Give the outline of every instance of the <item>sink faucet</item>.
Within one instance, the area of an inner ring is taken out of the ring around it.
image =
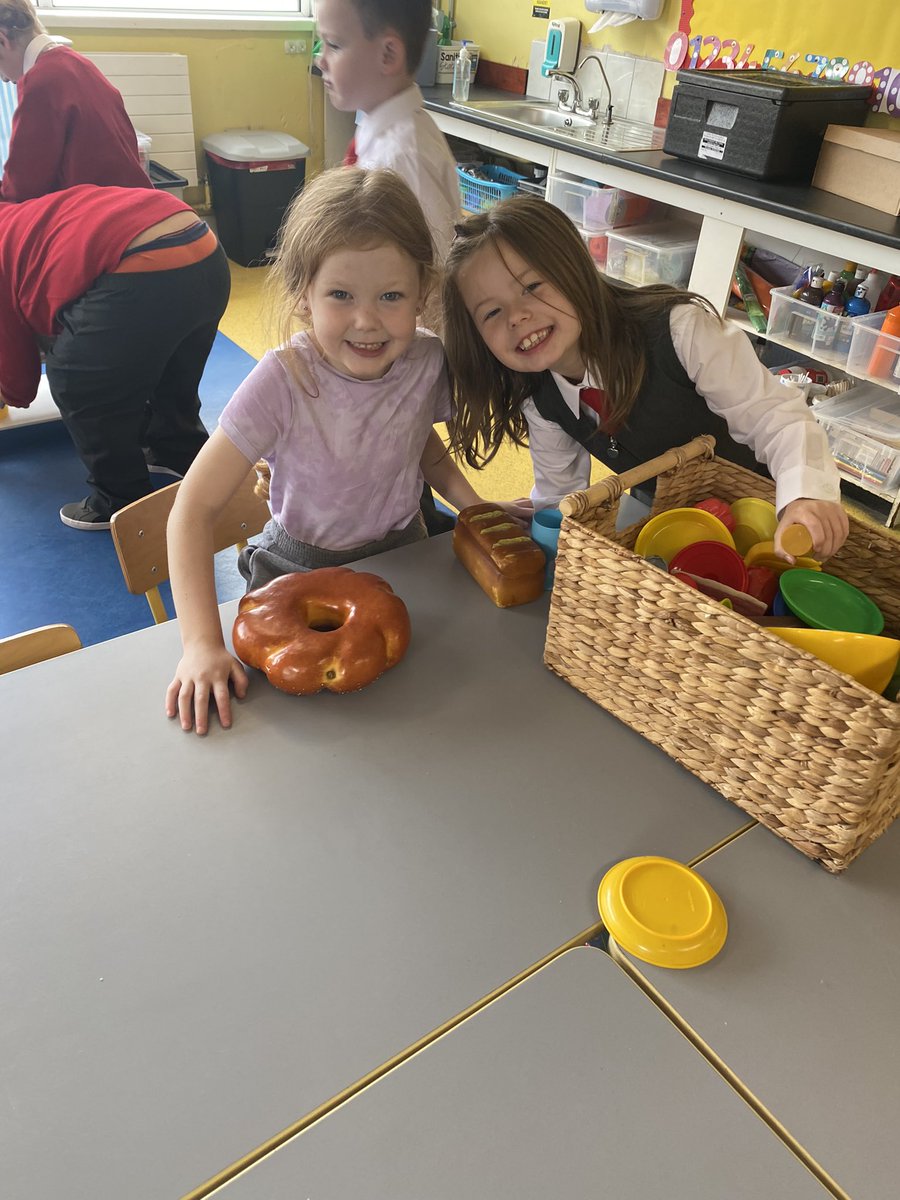
[[[558,94],[558,103],[560,108],[565,111],[567,110],[576,113],[582,109],[583,97],[580,85],[574,74],[555,69],[548,71],[548,77],[567,81],[571,86],[573,97],[571,106],[567,106],[568,96],[568,90],[561,90]]]
[[[587,62],[592,61],[596,63],[600,71],[607,90],[608,100],[605,123],[608,128],[612,122],[613,107],[611,89],[605,70],[603,63],[598,55],[592,53],[586,55],[575,70],[580,70]],[[596,120],[599,101],[595,100],[589,100],[589,107],[592,114]]]

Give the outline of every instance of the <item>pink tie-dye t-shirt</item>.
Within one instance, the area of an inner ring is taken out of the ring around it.
[[[294,539],[323,548],[341,550],[382,538],[409,523],[418,510],[423,481],[419,461],[433,424],[450,418],[450,396],[443,347],[435,335],[419,329],[410,348],[380,380],[360,381],[337,371],[324,360],[307,332],[294,336],[292,350],[301,357],[302,373],[314,386],[310,395],[284,361],[285,351],[267,353],[233,395],[220,418],[220,428],[250,462],[266,458],[272,471],[270,502],[273,515]]]

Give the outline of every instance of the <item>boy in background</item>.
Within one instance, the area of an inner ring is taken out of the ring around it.
[[[135,131],[124,107],[121,95],[90,60],[48,37],[30,0],[0,0],[0,78],[7,82],[17,82],[18,102],[14,113],[8,155],[0,185],[0,200],[19,203],[81,184],[142,188],[153,186],[141,165]]]
[[[431,23],[431,0],[317,0],[317,27],[322,46],[317,60],[331,104],[340,111],[357,111],[361,116],[344,164],[366,169],[389,168],[401,175],[419,200],[434,240],[437,262],[443,262],[452,241],[461,206],[455,160],[441,131],[424,109],[421,92],[414,79]],[[437,509],[427,483],[421,498],[422,513],[430,536],[449,530],[454,519]]]
[[[361,115],[346,163],[366,169],[388,167],[402,176],[419,200],[434,238],[438,261],[443,261],[454,235],[454,225],[460,218],[460,199],[455,162],[445,138],[423,106],[422,95],[414,79],[431,23],[431,0],[317,0],[317,24],[322,46],[318,60],[326,92],[333,106],[340,111],[358,111]]]

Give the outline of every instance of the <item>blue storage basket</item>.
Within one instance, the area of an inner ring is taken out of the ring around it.
[[[526,177],[499,166],[487,165],[479,169],[489,178],[485,179],[475,177],[462,167],[457,167],[463,209],[470,212],[479,212],[491,207],[500,201],[514,195],[517,191],[519,182]]]

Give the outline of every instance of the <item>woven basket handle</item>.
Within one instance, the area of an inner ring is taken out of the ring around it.
[[[701,435],[684,445],[677,447],[622,474],[608,477],[585,490],[573,493],[563,498],[559,506],[564,516],[582,517],[591,509],[616,503],[626,490],[664,473],[680,469],[688,462],[697,459],[711,459],[715,450],[715,439],[710,435]]]

